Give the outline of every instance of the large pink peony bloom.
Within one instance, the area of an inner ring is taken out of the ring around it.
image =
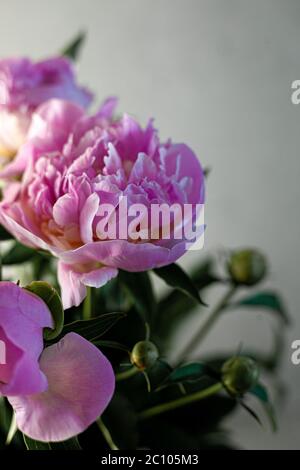
[[[52,98],[64,99],[77,104],[83,107],[87,107],[91,103],[92,96],[90,92],[76,84],[72,63],[68,59],[59,57],[34,63],[25,58],[0,60],[0,156],[3,165],[14,156],[16,152],[24,141],[30,124],[33,111],[37,109],[39,105]]]
[[[59,258],[58,273],[64,308],[80,304],[86,294],[86,286],[100,287],[118,274],[118,268],[133,272],[147,270],[172,263],[186,251],[186,241],[181,239],[157,239],[137,240],[120,238],[103,240],[99,224],[102,204],[112,204],[118,213],[120,197],[126,196],[129,209],[133,204],[140,203],[149,208],[154,204],[195,204],[204,202],[204,178],[200,163],[191,149],[184,144],[160,143],[151,121],[144,130],[136,121],[127,115],[115,121],[111,117],[115,103],[113,99],[107,101],[97,115],[88,118],[74,105],[54,100],[44,105],[36,117],[30,132],[32,138],[21,150],[14,164],[7,169],[12,174],[18,174],[26,169],[22,184],[11,184],[6,191],[5,198],[0,207],[0,220],[22,243],[50,251]]]
[[[43,328],[52,326],[51,315],[45,303],[35,295],[10,282],[0,282],[0,341],[2,353],[0,363],[0,396],[7,396],[15,411],[18,428],[30,437],[40,441],[52,442],[65,440],[82,432],[100,416],[108,404],[113,394],[115,380],[112,368],[108,360],[94,345],[75,333],[69,333],[61,341],[43,350]]]

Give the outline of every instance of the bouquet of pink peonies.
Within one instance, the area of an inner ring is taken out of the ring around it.
[[[202,256],[204,231],[205,173],[194,151],[186,144],[161,141],[151,119],[144,128],[129,113],[116,118],[117,99],[109,97],[94,114],[88,111],[94,94],[78,84],[73,65],[84,37],[79,37],[60,56],[38,62],[23,58],[0,60],[0,180],[1,184],[0,225],[2,277],[0,283],[0,446],[34,449],[181,449],[232,448],[227,435],[219,432],[223,420],[238,407],[242,407],[260,423],[260,417],[247,400],[252,396],[262,404],[273,429],[276,425],[274,410],[264,382],[263,373],[275,373],[280,358],[283,327],[289,321],[281,298],[275,290],[246,291],[263,281],[267,274],[267,261],[259,251],[252,249],[227,251],[219,264],[213,255]],[[203,340],[224,311],[245,309],[261,308],[276,314],[275,346],[268,356],[256,351],[233,350],[231,354],[213,357],[202,354],[196,361]],[[174,337],[196,310],[193,337],[180,336],[182,343],[174,342]],[[188,251],[194,251],[195,264],[189,275],[176,262]],[[223,292],[212,305],[207,305],[204,291],[219,284]],[[159,277],[168,287],[160,296],[156,295],[153,285]],[[20,265],[27,268],[20,283]]]

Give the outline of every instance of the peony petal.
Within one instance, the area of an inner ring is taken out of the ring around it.
[[[118,98],[116,97],[108,97],[101,105],[101,106],[97,114],[97,116],[102,117],[100,118],[111,119],[113,115],[113,114],[118,103]]]
[[[99,207],[99,198],[97,194],[93,192],[86,200],[81,211],[80,216],[80,229],[81,239],[83,243],[88,243],[93,241],[93,222]]]
[[[57,200],[53,207],[53,217],[56,223],[61,226],[64,227],[78,222],[78,198],[74,197],[76,195],[66,194],[57,199]]]
[[[117,268],[112,268],[104,266],[98,269],[93,269],[89,264],[80,266],[81,270],[80,272],[76,271],[79,267],[66,264],[59,260],[58,267],[58,278],[62,293],[62,302],[65,309],[67,309],[73,306],[78,306],[86,296],[86,286],[99,288],[106,284],[108,281],[117,276],[118,272]],[[86,272],[83,270],[86,269]]]
[[[189,191],[187,203],[199,204],[204,202],[204,175],[199,160],[191,149],[186,144],[173,144],[166,150],[161,148],[161,159],[164,170],[168,176],[176,175],[176,179],[179,183],[184,178],[189,177],[192,183]]]
[[[26,142],[20,149],[15,159],[4,168],[0,173],[0,178],[8,178],[20,174],[27,168],[30,176],[31,174],[31,166],[39,155],[56,150],[61,150],[67,139],[75,124],[84,114],[84,110],[80,107],[70,102],[56,99],[52,99],[40,106],[33,115]]]
[[[160,246],[153,243],[132,243],[125,240],[106,240],[87,244],[74,250],[66,251],[60,254],[60,258],[64,263],[71,264],[77,263],[82,264],[94,262],[98,262],[104,265],[134,272],[149,270],[158,267],[164,266],[173,262],[183,255],[186,250],[186,242],[178,240],[178,243],[175,243],[170,240],[166,240],[169,246]]]
[[[118,275],[118,269],[109,267],[103,267],[99,269],[98,269],[82,274],[81,278],[81,282],[86,286],[92,287],[99,288],[106,284],[109,281],[114,278]]]
[[[133,183],[138,184],[142,181],[146,180],[148,178],[149,180],[154,179],[157,174],[158,170],[153,160],[147,155],[143,153],[139,153],[136,161],[134,164],[130,174],[129,183]]]
[[[11,207],[9,203],[4,202],[0,204],[0,223],[11,233],[15,236],[15,238],[25,245],[36,248],[39,248],[46,251],[49,251],[55,255],[58,256],[61,250],[53,246],[51,246],[40,237],[40,236],[33,233],[29,230],[23,226],[7,214],[7,210]]]
[[[53,327],[53,322],[51,314],[45,303],[37,296],[23,289],[11,282],[0,282],[0,329],[4,338],[6,338],[8,342],[7,370],[9,370],[9,382],[0,385],[0,392],[4,395],[10,395],[36,393],[43,391],[47,386],[47,382],[43,374],[40,370],[38,361],[43,348],[43,328],[48,327]]]
[[[8,398],[15,411],[18,428],[31,438],[44,442],[54,442],[66,440],[82,432],[100,416],[111,400],[114,390],[115,380],[112,366],[106,358],[94,345],[75,333],[69,333],[58,343],[45,349],[41,357],[40,366],[48,379],[49,387],[46,392],[34,395]]]
[[[29,356],[29,354],[23,354],[21,358],[17,363],[12,376],[10,380],[7,384],[1,386],[0,390],[3,395],[9,397],[9,396],[30,395],[43,392],[48,388],[48,384],[47,379],[44,374],[40,369],[38,359],[35,359]]]
[[[61,289],[61,296],[64,309],[72,308],[70,307],[80,305],[83,300],[86,296],[86,287],[81,283],[80,278],[80,273],[75,272],[70,265],[64,264],[61,260],[58,263],[58,279]]]

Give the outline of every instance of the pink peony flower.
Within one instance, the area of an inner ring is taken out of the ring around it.
[[[110,363],[94,345],[75,333],[70,333],[57,343],[43,350],[43,328],[52,326],[52,318],[47,306],[39,297],[10,282],[0,282],[0,333],[1,351],[5,353],[0,362],[0,396],[7,396],[15,411],[18,428],[28,436],[39,441],[53,442],[67,439],[83,431],[102,414],[112,396],[114,389],[114,375]]]
[[[22,184],[11,184],[7,189],[4,200],[0,205],[0,222],[23,243],[30,246],[48,250],[59,258],[58,275],[65,309],[80,304],[86,294],[86,286],[100,287],[117,275],[119,269],[130,271],[142,271],[170,264],[179,258],[186,250],[186,240],[170,237],[170,239],[152,238],[137,240],[129,236],[125,239],[117,235],[114,239],[104,239],[100,223],[103,219],[102,209],[105,204],[109,204],[115,208],[116,213],[120,212],[120,200],[126,196],[128,208],[138,203],[150,209],[155,204],[196,204],[204,202],[204,177],[199,161],[190,148],[184,144],[160,143],[151,120],[145,130],[132,118],[127,115],[115,121],[111,117],[116,100],[110,98],[95,116],[87,117],[74,105],[53,100],[45,104],[34,119],[30,133],[31,138],[21,150],[16,160],[7,170],[13,174],[18,174],[26,169]]]
[[[32,113],[37,109],[39,105],[52,98],[65,99],[86,108],[89,105],[92,99],[90,92],[76,84],[72,63],[66,58],[58,57],[34,63],[25,58],[0,60],[0,155],[3,165],[11,158],[12,158],[25,140],[31,121]]]

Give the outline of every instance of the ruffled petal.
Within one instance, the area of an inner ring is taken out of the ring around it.
[[[186,144],[173,144],[167,149],[161,149],[161,159],[164,172],[170,177],[175,176],[177,182],[184,184],[189,180],[189,188],[187,196],[187,203],[200,204],[204,203],[204,175],[199,160],[192,150]]]
[[[80,233],[82,242],[85,243],[93,242],[93,222],[99,207],[99,198],[97,194],[93,192],[86,200],[81,211],[80,216]]]
[[[101,106],[97,114],[97,116],[102,117],[100,118],[111,119],[113,115],[113,114],[118,103],[118,98],[116,97],[108,97],[101,105]]]

